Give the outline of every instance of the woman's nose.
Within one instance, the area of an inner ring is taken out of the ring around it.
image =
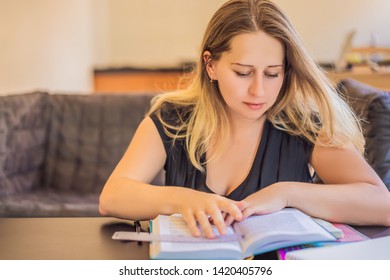
[[[257,76],[255,76],[252,80],[250,85],[249,92],[250,95],[259,96],[260,96],[264,95],[264,91],[262,78]]]

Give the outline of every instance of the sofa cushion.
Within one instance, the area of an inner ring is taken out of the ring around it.
[[[42,168],[45,156],[45,148],[47,140],[46,133],[48,121],[48,114],[47,106],[48,94],[40,92],[26,94],[3,96],[0,99],[0,196],[6,196],[32,189],[41,183],[42,175]]]
[[[388,189],[390,190],[390,92],[383,91],[351,79],[346,79],[340,82],[340,91],[346,93],[347,100],[356,113],[363,119],[362,125],[366,142],[366,154],[367,160],[384,182]]]
[[[50,95],[51,110],[51,116],[49,134],[49,142],[45,172],[45,187],[63,191],[72,191],[80,193],[99,193],[127,147],[138,125],[145,115],[149,108],[152,95]]]
[[[2,200],[0,204],[0,217],[69,217],[73,216],[84,217],[90,217],[99,216],[98,203],[97,203],[99,194],[95,193],[81,195],[78,193],[64,192],[60,192],[50,189],[39,188],[33,191],[27,191],[23,193],[17,193]]]

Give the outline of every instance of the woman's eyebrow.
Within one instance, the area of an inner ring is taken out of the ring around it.
[[[267,67],[273,67],[271,68],[276,67],[282,67],[285,65],[281,64],[279,65],[270,65]]]
[[[248,67],[254,68],[254,66],[253,65],[249,65],[240,63],[231,63],[231,65],[235,65],[239,66]]]
[[[245,67],[255,68],[253,67],[255,66],[246,64],[238,63],[231,63],[231,65],[235,65]],[[285,65],[281,64],[279,65],[271,65],[267,66],[267,68],[282,67]]]

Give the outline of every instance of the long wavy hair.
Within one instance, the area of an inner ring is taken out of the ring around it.
[[[150,114],[155,113],[163,124],[167,134],[175,140],[184,138],[189,157],[192,163],[197,169],[204,171],[205,162],[201,162],[201,157],[208,151],[214,151],[208,161],[212,160],[222,153],[230,133],[226,105],[219,91],[217,81],[211,83],[206,70],[206,63],[203,58],[204,51],[210,51],[213,61],[218,61],[224,52],[229,51],[232,38],[240,34],[257,32],[261,31],[278,40],[283,44],[285,51],[284,67],[285,75],[282,87],[275,103],[267,112],[267,118],[276,127],[292,135],[303,137],[314,144],[323,146],[340,147],[348,143],[352,143],[363,154],[364,146],[364,139],[358,119],[337,91],[334,85],[308,54],[303,45],[298,34],[287,17],[280,8],[269,0],[230,0],[220,7],[213,16],[207,27],[203,40],[198,62],[191,76],[191,81],[185,89],[159,95],[153,99]],[[162,108],[166,105],[180,109],[177,114],[177,122],[173,124],[165,122],[161,114]],[[187,117],[182,118],[183,109]]]

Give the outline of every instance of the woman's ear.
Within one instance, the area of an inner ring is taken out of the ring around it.
[[[206,70],[211,81],[212,80],[217,80],[216,74],[215,71],[215,65],[213,60],[212,59],[211,53],[209,51],[205,51],[203,54],[203,58],[205,65]]]

